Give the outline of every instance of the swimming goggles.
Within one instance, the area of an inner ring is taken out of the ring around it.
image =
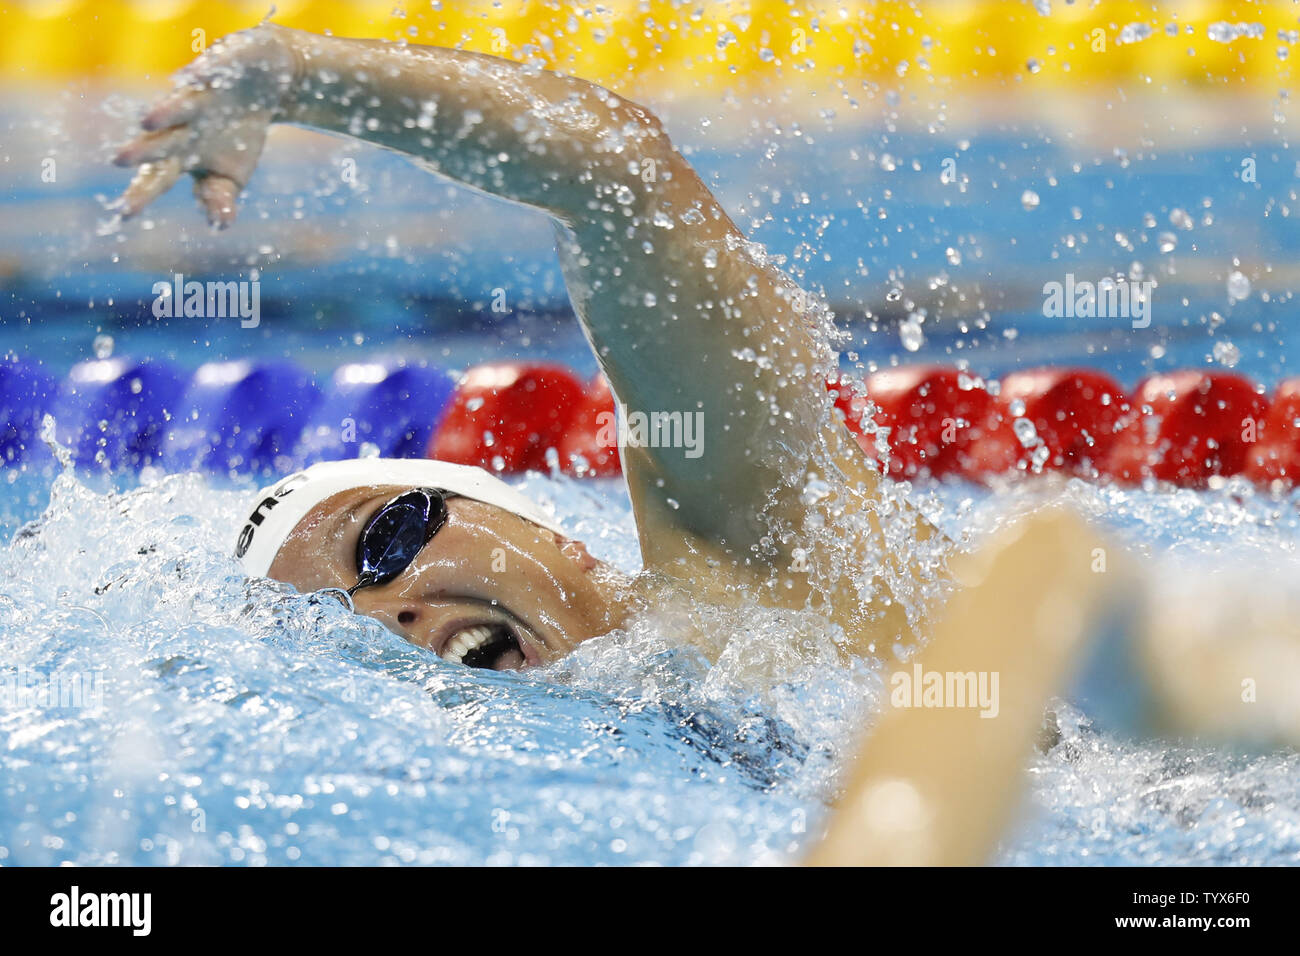
[[[412,562],[420,551],[444,525],[448,516],[446,501],[457,495],[440,489],[430,488],[417,488],[389,500],[368,521],[362,531],[356,546],[357,583],[350,588],[325,588],[318,592],[337,595],[351,610],[355,610],[352,597],[361,588],[385,584],[399,576]]]

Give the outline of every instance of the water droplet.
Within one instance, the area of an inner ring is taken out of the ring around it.
[[[1031,211],[1037,208],[1040,203],[1040,197],[1035,191],[1027,189],[1022,193],[1021,200],[1021,204],[1026,211]]]
[[[907,350],[913,352],[919,350],[925,341],[925,336],[920,324],[910,317],[899,326],[899,335],[902,346]]]
[[[1207,34],[1212,41],[1228,44],[1240,38],[1248,38],[1259,39],[1264,36],[1264,26],[1260,23],[1231,23],[1224,21],[1218,21],[1208,25]]]
[[[1242,272],[1235,270],[1228,276],[1226,285],[1228,294],[1231,300],[1237,301],[1247,299],[1251,292],[1251,284],[1249,280]]]
[[[112,356],[115,345],[115,341],[112,336],[105,334],[100,334],[95,337],[93,341],[92,348],[93,353],[97,359],[102,360],[108,359]]]
[[[803,489],[801,498],[803,503],[810,506],[828,497],[832,492],[831,486],[824,479],[814,476],[808,480]]]
[[[1232,343],[1228,341],[1218,341],[1213,345],[1212,353],[1215,360],[1225,367],[1230,368],[1235,367],[1240,359],[1240,350]]]
[[[1152,35],[1152,28],[1147,24],[1138,22],[1134,22],[1123,27],[1120,33],[1118,42],[1122,44],[1136,43],[1146,39]]]

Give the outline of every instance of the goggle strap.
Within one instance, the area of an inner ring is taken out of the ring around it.
[[[374,583],[377,577],[374,572],[369,571],[362,573],[357,583],[345,592],[350,599],[358,590]]]

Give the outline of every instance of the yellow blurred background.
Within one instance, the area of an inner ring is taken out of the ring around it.
[[[275,18],[281,24],[322,32],[461,47],[520,59],[539,58],[548,66],[599,82],[628,94],[760,88],[774,80],[784,85],[865,80],[896,86],[963,84],[995,88],[1036,73],[1037,81],[1076,88],[1120,80],[1161,89],[1248,86],[1274,89],[1290,80],[1290,52],[1300,28],[1296,3],[1187,2],[1159,3],[1022,0],[821,3],[778,0],[607,0],[597,3],[535,0],[277,0]],[[270,2],[224,2],[220,0],[0,0],[0,75],[7,84],[136,79],[172,72],[224,33],[251,26],[268,13]]]

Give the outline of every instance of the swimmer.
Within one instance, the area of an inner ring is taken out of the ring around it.
[[[1120,576],[1089,572],[1098,536],[1077,518],[1056,512],[1033,516],[948,571],[936,530],[866,458],[835,412],[823,383],[836,367],[820,311],[738,229],[648,110],[592,83],[481,54],[442,48],[320,36],[266,23],[222,39],[176,76],[174,89],[146,113],[141,134],[118,153],[116,163],[140,168],[118,204],[123,217],[133,217],[186,173],[211,224],[228,227],[274,123],[292,124],[375,143],[455,181],[550,216],[568,291],[595,356],[620,402],[630,411],[703,414],[703,455],[667,447],[625,447],[621,455],[645,569],[631,578],[595,559],[532,502],[485,471],[431,461],[369,460],[315,465],[264,490],[251,502],[234,548],[246,571],[311,592],[326,591],[410,641],[461,665],[507,670],[555,662],[581,643],[673,606],[761,607],[820,615],[845,655],[896,661],[900,650],[927,671],[997,671],[1002,676],[998,718],[988,721],[969,708],[890,709],[877,721],[814,862],[976,863],[987,860],[1008,817],[1048,700],[1077,662],[1089,623]],[[725,641],[702,625],[689,637],[716,659]],[[930,607],[920,595],[951,594],[946,607]]]
[[[550,663],[586,639],[610,632],[673,586],[699,600],[731,605],[743,598],[786,609],[813,605],[843,631],[845,652],[868,655],[915,641],[914,622],[894,593],[896,583],[935,576],[934,569],[909,566],[905,542],[934,533],[901,496],[886,509],[880,479],[833,411],[823,384],[835,361],[792,280],[757,255],[649,111],[591,83],[484,55],[450,49],[319,36],[266,23],[223,39],[178,74],[174,91],[148,110],[142,135],[121,150],[115,162],[140,168],[121,200],[121,214],[130,218],[187,172],[211,223],[229,226],[273,123],[288,123],[359,138],[399,152],[431,171],[551,216],[572,303],[612,389],[629,411],[701,413],[703,453],[691,458],[681,448],[627,447],[622,458],[646,572],[629,581],[524,507],[489,474],[464,475],[447,467],[317,466],[260,496],[245,528],[245,568],[309,591],[342,589],[358,612],[377,618],[400,635],[447,657],[491,639],[502,653],[474,655],[473,661],[498,668]],[[808,547],[806,537],[819,528],[835,528],[878,573],[866,601],[824,549]],[[379,576],[367,578],[357,546],[384,548],[394,532],[411,533],[404,516],[431,536]],[[505,548],[508,574],[492,569],[498,548]],[[647,162],[656,170],[653,183],[641,177]]]

